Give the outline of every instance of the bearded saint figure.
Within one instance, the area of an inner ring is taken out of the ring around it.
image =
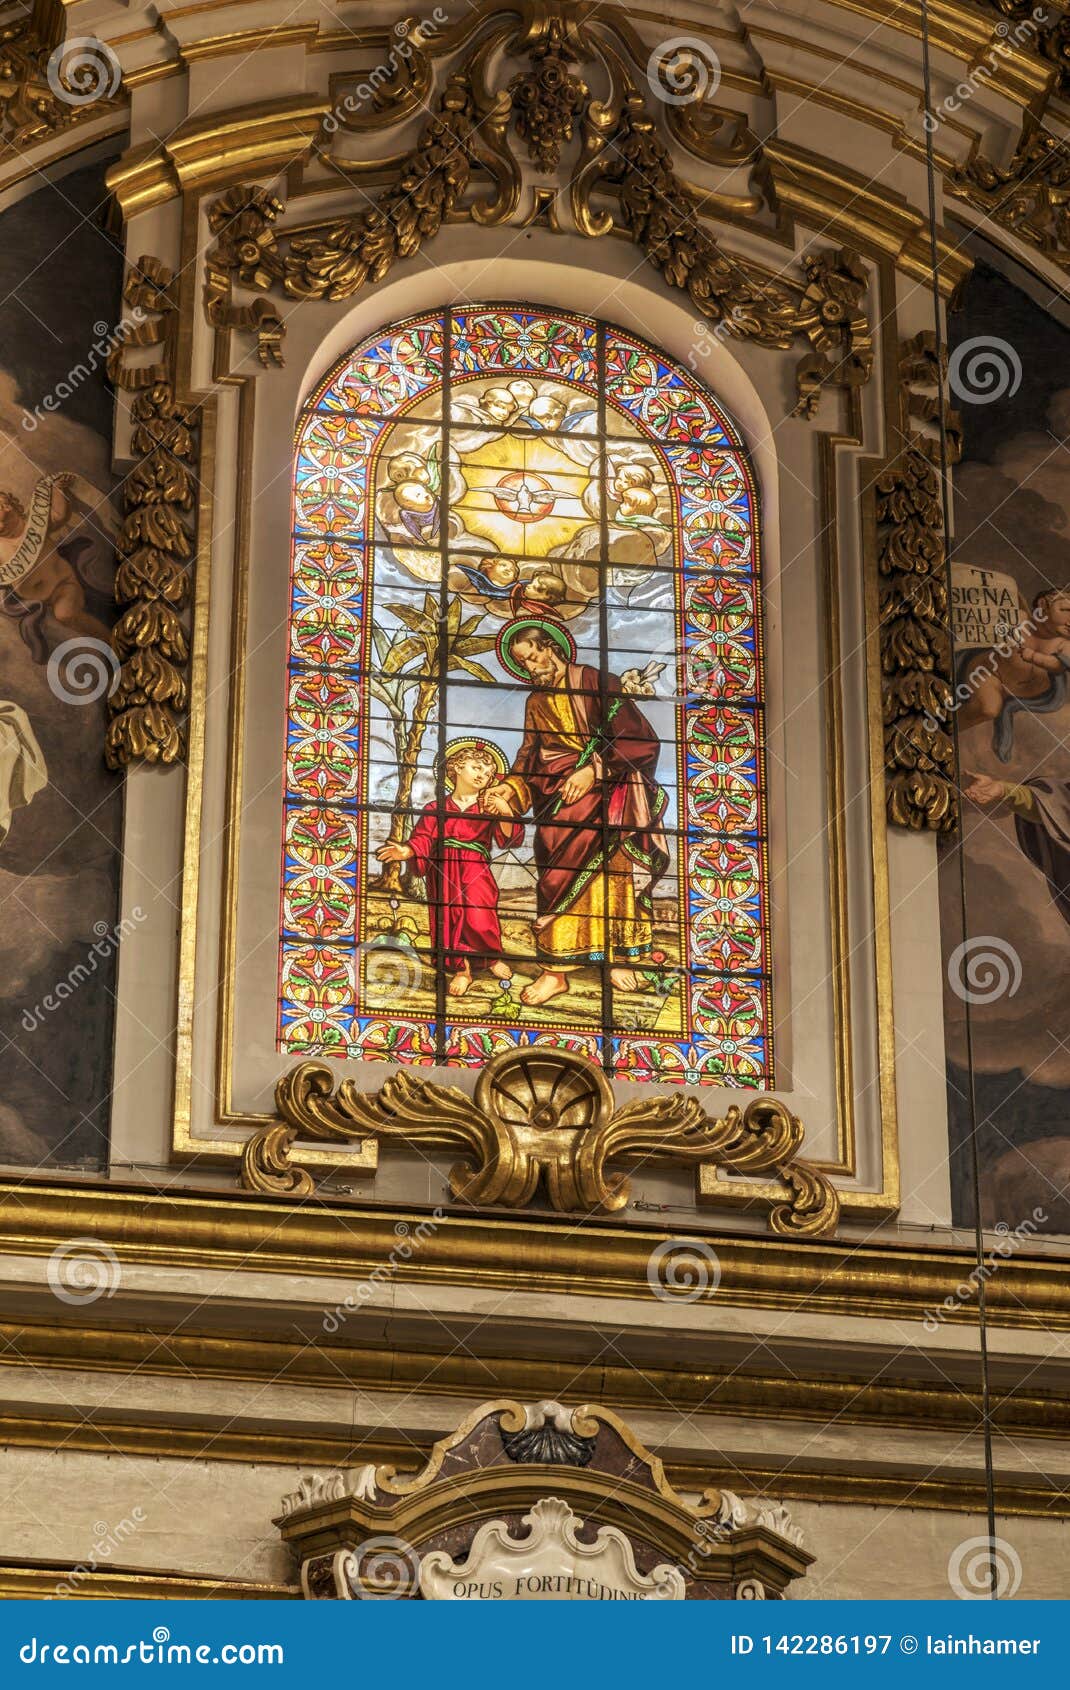
[[[505,669],[532,687],[526,702],[523,740],[508,775],[484,794],[484,808],[505,817],[532,814],[537,877],[534,939],[542,974],[520,994],[523,1002],[536,1007],[567,991],[570,972],[582,965],[610,963],[612,983],[620,991],[635,991],[639,984],[632,963],[650,953],[653,942],[653,890],[668,868],[669,857],[661,821],[668,800],[655,775],[660,745],[656,733],[617,678],[576,662],[575,646],[565,626],[546,616],[531,616],[508,622],[499,634],[498,654]]]

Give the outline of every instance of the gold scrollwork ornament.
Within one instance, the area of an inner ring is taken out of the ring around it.
[[[446,222],[470,220],[487,227],[517,218],[523,175],[512,142],[514,133],[538,172],[558,178],[553,186],[534,189],[534,213],[557,227],[556,201],[568,199],[574,228],[591,239],[617,231],[627,234],[669,285],[686,293],[696,310],[729,336],[782,350],[808,343],[796,373],[796,414],[810,418],[827,386],[855,388],[868,381],[873,365],[872,336],[865,309],[868,275],[856,254],[836,249],[805,254],[801,277],[774,275],[750,259],[721,248],[705,215],[715,203],[727,212],[759,208],[763,195],[700,194],[674,171],[672,154],[625,61],[647,64],[639,41],[603,8],[595,19],[539,5],[521,5],[520,16],[478,8],[428,52],[437,59],[476,38],[467,58],[453,65],[415,147],[391,166],[392,180],[373,202],[347,216],[290,233],[277,225],[280,201],[257,188],[233,188],[210,208],[209,221],[217,240],[209,255],[206,302],[210,322],[255,332],[261,362],[280,362],[281,320],[276,312],[233,302],[234,286],[301,299],[343,300],[384,279],[398,261],[415,256]],[[714,113],[688,131],[688,146],[708,157],[723,119]],[[723,145],[725,161],[758,164],[760,147],[750,136]],[[499,49],[527,64],[502,87],[494,86],[491,72]],[[574,66],[589,64],[610,89],[598,99]],[[343,175],[348,161],[327,151],[321,138],[318,150]],[[575,142],[577,156],[570,173],[561,156]]]
[[[552,1208],[565,1213],[612,1214],[627,1206],[632,1188],[626,1173],[609,1171],[612,1164],[712,1164],[732,1174],[776,1176],[783,1190],[770,1196],[770,1227],[782,1236],[825,1237],[836,1228],[840,1203],[831,1182],[815,1167],[797,1158],[804,1131],[801,1122],[775,1097],[756,1097],[743,1110],[733,1104],[722,1117],[709,1117],[695,1097],[663,1089],[618,1106],[607,1077],[589,1058],[571,1051],[536,1048],[498,1052],[480,1073],[473,1095],[401,1071],[371,1094],[344,1079],[334,1091],[330,1069],[309,1060],[278,1081],[275,1103],[280,1120],[248,1140],[243,1154],[242,1184],[259,1192],[304,1197],[314,1192],[312,1176],[292,1156],[299,1139],[351,1145],[365,1139],[463,1154],[449,1174],[454,1200],[479,1207],[524,1208],[543,1183]]]

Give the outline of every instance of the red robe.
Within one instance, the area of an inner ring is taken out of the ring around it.
[[[518,845],[523,840],[523,826],[472,808],[464,811],[447,795],[441,819],[436,803],[424,808],[407,843],[413,851],[412,868],[426,880],[431,943],[437,957],[442,952],[446,971],[456,973],[464,964],[477,965],[501,958],[502,941],[498,913],[498,888],[490,866],[492,844],[506,847]]]

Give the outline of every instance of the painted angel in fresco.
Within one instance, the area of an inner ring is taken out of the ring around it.
[[[81,475],[70,472],[40,476],[27,508],[10,489],[0,489],[0,611],[18,620],[20,633],[37,663],[46,663],[49,647],[43,629],[46,614],[65,632],[107,642],[111,634],[108,625],[91,611],[86,600],[94,593],[81,568],[82,554],[93,544],[90,537],[77,531],[92,521],[113,541],[119,526],[108,497]]]
[[[1064,590],[1048,590],[1035,597],[1031,612],[1001,644],[985,652],[973,647],[959,659],[957,681],[967,694],[959,715],[960,732],[991,723],[994,753],[1001,763],[1010,762],[1014,748],[1014,717],[1021,712],[1045,714],[1061,709],[1067,701],[1067,678],[1070,667],[1070,593]]]
[[[447,795],[441,809],[436,801],[425,806],[406,843],[387,843],[376,852],[383,862],[408,864],[426,883],[431,946],[436,959],[440,948],[449,977],[448,994],[453,997],[463,996],[471,985],[474,971],[485,968],[502,982],[512,980],[513,968],[502,956],[502,938],[498,910],[498,889],[491,866],[492,850],[521,844],[524,828],[485,809],[482,801],[489,789],[505,775],[508,762],[498,746],[487,740],[468,737],[455,739],[444,748],[442,781]]]
[[[521,1001],[534,1008],[568,991],[570,974],[583,964],[610,964],[611,981],[619,991],[635,991],[639,984],[634,964],[650,954],[653,943],[653,894],[670,861],[661,819],[668,799],[655,778],[660,746],[656,733],[617,677],[576,662],[576,649],[566,629],[547,616],[508,623],[498,638],[498,654],[506,670],[529,685],[522,742],[507,776],[484,793],[484,808],[503,817],[533,815],[537,913],[532,929],[542,973],[521,994]]]

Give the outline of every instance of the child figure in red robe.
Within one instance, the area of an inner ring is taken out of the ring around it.
[[[499,747],[483,739],[453,739],[444,750],[443,782],[447,793],[442,811],[436,802],[425,806],[406,844],[386,844],[375,853],[382,861],[407,862],[426,881],[431,942],[437,956],[441,945],[446,971],[452,976],[447,990],[451,997],[462,997],[472,984],[473,970],[485,967],[500,980],[511,980],[513,969],[502,959],[502,941],[498,910],[498,888],[490,866],[492,848],[518,845],[523,839],[523,825],[483,812],[479,803],[484,790],[502,780],[509,763]]]

